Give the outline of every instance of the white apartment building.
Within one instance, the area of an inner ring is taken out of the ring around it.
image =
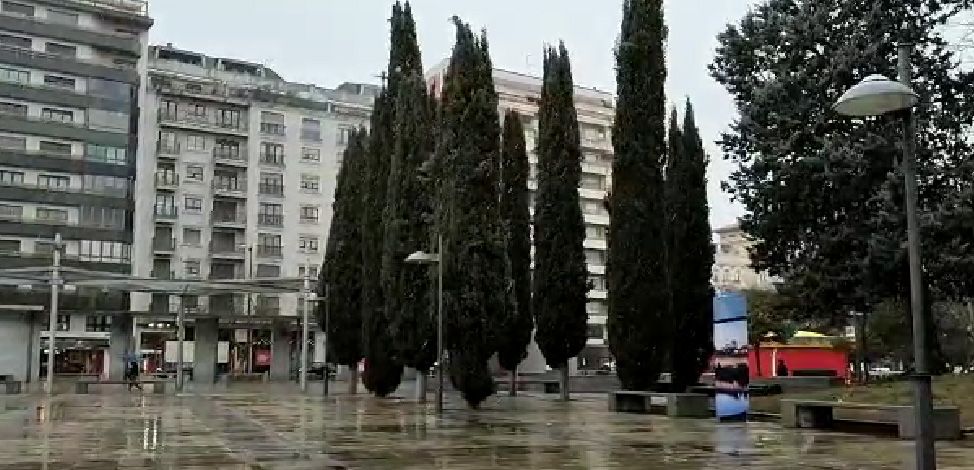
[[[212,57],[167,46],[150,46],[148,54],[148,86],[141,115],[135,191],[133,275],[161,278],[243,279],[249,277],[301,277],[307,272],[316,281],[324,254],[338,169],[350,129],[367,125],[377,86],[347,83],[333,90],[288,82],[265,66],[232,59]],[[249,307],[255,316],[292,318],[299,313],[298,294],[272,296],[216,296],[186,299],[188,311],[194,314],[244,314]],[[177,296],[133,294],[132,310],[147,313],[139,325],[149,331],[180,307]]]
[[[775,290],[775,284],[781,280],[764,272],[758,272],[752,268],[748,249],[755,243],[740,228],[738,224],[734,224],[714,230],[717,240],[716,246],[715,261],[712,272],[712,283],[717,289],[734,291],[745,290]]]
[[[612,360],[608,348],[606,323],[608,310],[605,272],[609,218],[604,202],[611,184],[611,171],[614,151],[611,142],[611,133],[615,110],[615,99],[611,93],[585,87],[575,86],[575,104],[578,116],[583,154],[582,176],[579,188],[579,196],[586,229],[584,248],[593,289],[589,291],[587,308],[589,317],[588,345],[571,367],[583,370],[597,369]],[[499,99],[499,113],[503,117],[508,109],[514,109],[522,116],[531,171],[528,183],[531,194],[532,214],[534,197],[533,191],[537,189],[537,169],[538,157],[535,151],[537,143],[539,102],[542,84],[541,78],[495,68],[493,76]],[[529,355],[519,370],[528,373],[545,371],[545,361],[533,342],[529,348]],[[428,81],[438,90],[442,90],[442,79],[448,65],[448,59],[434,67],[427,73]]]

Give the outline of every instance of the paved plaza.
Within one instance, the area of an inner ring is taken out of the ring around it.
[[[443,419],[435,418],[431,407],[400,399],[378,400],[364,395],[331,397],[303,396],[290,386],[254,387],[176,396],[129,394],[120,389],[92,395],[58,395],[50,402],[41,396],[6,397],[0,419],[0,470],[153,469],[260,470],[351,468],[362,469],[658,469],[760,468],[765,469],[874,469],[905,468],[913,446],[907,441],[862,435],[786,430],[772,423],[717,425],[712,420],[670,419],[663,417],[607,412],[604,396],[585,396],[566,404],[542,397],[492,397],[479,412],[466,410],[458,400],[449,400]],[[940,469],[970,468],[974,463],[974,441],[940,444]]]

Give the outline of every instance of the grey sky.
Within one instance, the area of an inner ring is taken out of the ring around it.
[[[150,13],[156,22],[149,35],[153,44],[167,43],[216,56],[232,57],[267,64],[289,80],[332,87],[344,81],[375,82],[387,59],[389,0],[150,0]],[[563,39],[571,53],[576,84],[612,91],[615,87],[613,45],[619,29],[622,0],[412,0],[425,67],[433,65],[449,55],[455,33],[449,18],[456,14],[476,28],[486,27],[495,66],[515,71],[540,75],[542,45]],[[711,156],[710,187],[711,220],[715,226],[730,224],[741,211],[719,190],[719,182],[729,174],[730,165],[721,159],[714,142],[735,115],[729,96],[709,77],[706,67],[712,59],[717,33],[746,13],[749,0],[666,0],[669,35],[668,52],[669,80],[667,91],[669,99],[681,106],[686,96],[693,101],[699,126]]]

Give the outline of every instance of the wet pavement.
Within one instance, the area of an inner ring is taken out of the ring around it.
[[[587,395],[566,404],[542,396],[492,397],[479,411],[470,411],[451,398],[442,418],[435,417],[432,407],[404,399],[377,400],[364,395],[322,398],[313,391],[304,397],[292,386],[274,386],[269,389],[256,385],[228,390],[175,396],[129,394],[119,390],[90,395],[58,395],[50,402],[42,396],[0,397],[0,470],[149,469],[261,470],[350,468],[363,469],[642,469],[716,469],[720,468],[801,469],[872,469],[907,468],[913,446],[910,442],[876,436],[781,429],[776,423],[717,424],[711,420],[679,419],[607,412],[605,396]],[[940,469],[974,468],[974,440],[938,444]]]

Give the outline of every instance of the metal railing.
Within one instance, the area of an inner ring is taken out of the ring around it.
[[[260,132],[263,134],[279,136],[286,136],[286,125],[282,124],[260,122]]]
[[[257,248],[257,252],[258,256],[265,257],[281,257],[283,252],[282,246],[258,245]]]
[[[178,216],[178,211],[176,207],[155,207],[154,212],[155,218],[160,219],[174,219]]]
[[[209,128],[222,129],[244,132],[248,129],[245,120],[239,120],[236,122],[229,122],[218,119],[214,116],[205,115],[201,115],[185,112],[171,112],[165,109],[160,109],[158,115],[160,121],[201,126]]]
[[[179,176],[173,173],[155,173],[155,188],[173,186],[178,186],[179,182]]]
[[[245,255],[246,249],[235,243],[224,243],[211,241],[210,246],[210,252],[214,254],[231,255]]]
[[[157,153],[160,155],[177,155],[181,153],[181,146],[179,142],[173,142],[169,143],[162,141],[158,141],[157,146]]]
[[[128,70],[135,71],[135,67],[127,64],[126,65],[110,62],[85,59],[79,58],[75,56],[70,56],[42,51],[37,51],[9,45],[0,45],[0,50],[8,51],[31,58],[41,58],[62,60],[67,59],[75,62],[123,70]]]
[[[247,184],[246,180],[240,179],[219,179],[218,177],[213,180],[212,185],[213,190],[218,192],[237,193],[245,193],[247,189]]]
[[[283,196],[284,190],[283,185],[260,183],[259,186],[259,194],[266,195]]]
[[[279,167],[285,167],[285,159],[283,155],[273,155],[261,154],[259,158],[259,163],[263,165],[267,165]]]
[[[262,226],[266,226],[279,227],[283,226],[283,215],[277,214],[258,214],[258,224]]]
[[[212,213],[212,217],[213,223],[227,224],[245,224],[247,219],[246,213],[242,211],[224,211],[214,210]]]
[[[47,192],[53,192],[77,194],[85,194],[102,195],[118,197],[129,197],[129,191],[123,188],[95,188],[89,187],[75,188],[63,186],[49,185],[45,185],[34,183],[0,181],[0,187],[11,187],[40,190]]]
[[[229,151],[221,151],[219,147],[214,147],[213,152],[213,156],[214,160],[224,160],[236,162],[244,162],[245,158],[239,149],[235,152]]]

